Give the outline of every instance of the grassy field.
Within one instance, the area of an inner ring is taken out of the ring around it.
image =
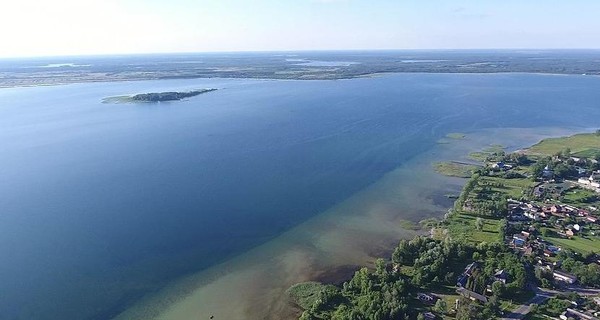
[[[481,182],[498,183],[504,186],[502,187],[492,187],[493,191],[501,193],[507,196],[508,198],[517,199],[521,198],[523,195],[523,190],[533,187],[536,183],[526,178],[505,179],[496,177],[483,176],[485,177],[481,177]]]
[[[576,236],[571,239],[562,238],[556,237],[548,237],[549,241],[556,245],[576,251],[582,253],[596,252],[600,252],[600,238],[593,236],[588,236],[585,238],[578,236]]]
[[[585,208],[591,206],[596,206],[596,207],[600,206],[600,195],[590,190],[585,189],[581,188],[574,188],[569,190],[564,193],[562,202],[581,208]]]
[[[488,242],[488,243],[500,241],[499,235],[500,227],[500,219],[492,218],[483,218],[484,225],[482,230],[477,230],[475,224],[477,216],[466,214],[464,213],[455,214],[445,221],[447,229],[453,239],[462,239],[472,243]]]
[[[471,165],[463,164],[452,162],[439,162],[434,164],[434,168],[436,172],[448,176],[465,178],[469,178],[475,170],[479,168],[479,167],[475,165]]]
[[[600,135],[593,133],[589,134],[578,134],[567,137],[545,139],[528,149],[527,152],[532,154],[553,155],[568,148],[570,149],[572,154],[582,156],[586,155],[588,156],[596,154],[600,154]]]

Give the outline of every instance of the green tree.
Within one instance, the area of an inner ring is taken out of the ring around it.
[[[441,314],[445,314],[447,311],[447,304],[445,300],[443,299],[438,299],[435,304],[434,307],[434,311],[435,311]]]
[[[494,295],[498,297],[502,297],[505,291],[505,286],[503,282],[500,281],[496,281],[492,283],[492,291]]]
[[[483,230],[484,224],[484,222],[482,218],[477,218],[475,223],[476,229],[480,231]]]

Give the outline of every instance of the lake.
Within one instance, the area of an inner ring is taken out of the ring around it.
[[[217,319],[274,318],[295,314],[280,296],[287,283],[312,278],[328,278],[327,269],[366,263],[400,238],[414,235],[400,228],[397,221],[441,216],[449,204],[439,195],[460,190],[461,180],[435,176],[430,170],[432,160],[458,155],[439,141],[449,132],[464,132],[471,138],[462,149],[489,144],[489,138],[516,149],[545,136],[588,130],[598,126],[599,77],[516,74],[396,74],[362,79],[327,81],[282,81],[231,79],[203,79],[74,84],[61,86],[0,89],[0,255],[4,258],[0,268],[0,319],[93,319],[162,317],[169,320],[217,313]],[[101,104],[102,98],[133,93],[192,90],[201,88],[220,89],[183,101],[154,104]]]

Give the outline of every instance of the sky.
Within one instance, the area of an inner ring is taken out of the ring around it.
[[[295,0],[0,0],[0,57],[181,52],[335,50],[428,49],[556,48],[600,48],[600,1],[596,0]]]

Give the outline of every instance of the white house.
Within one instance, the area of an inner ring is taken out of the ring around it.
[[[555,280],[563,282],[569,284],[573,284],[577,281],[577,277],[574,275],[563,272],[556,270],[553,271],[553,276]]]

